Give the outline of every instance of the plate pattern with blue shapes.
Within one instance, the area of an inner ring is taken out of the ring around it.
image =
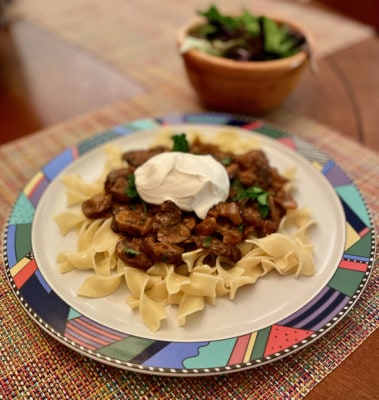
[[[52,336],[69,347],[95,360],[129,370],[162,375],[205,375],[231,372],[254,367],[273,361],[303,348],[326,332],[348,313],[364,289],[372,269],[375,240],[373,227],[369,212],[357,188],[338,165],[308,143],[262,121],[247,117],[229,114],[198,113],[200,114],[170,115],[155,119],[143,119],[115,127],[66,150],[50,162],[27,184],[15,203],[6,227],[4,239],[5,269],[11,286],[16,296],[32,319]],[[176,342],[148,339],[127,334],[102,325],[79,313],[63,301],[46,283],[33,256],[31,228],[35,210],[41,196],[58,173],[84,153],[113,139],[142,130],[183,123],[188,124],[205,124],[235,126],[273,138],[295,150],[316,166],[331,184],[342,203],[346,219],[346,241],[343,255],[334,274],[325,287],[307,304],[290,316],[260,330],[230,338],[197,342]]]

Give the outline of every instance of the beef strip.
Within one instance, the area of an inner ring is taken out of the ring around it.
[[[145,163],[147,160],[156,155],[169,150],[167,147],[163,146],[158,146],[153,148],[145,150],[134,150],[127,152],[123,153],[122,158],[124,160],[128,162],[128,164],[134,167],[138,167]]]
[[[241,257],[241,253],[238,247],[231,245],[226,244],[221,240],[214,237],[206,236],[194,236],[193,239],[196,244],[198,248],[203,248],[213,255],[225,257],[226,258],[233,262],[238,261]]]
[[[156,262],[163,262],[168,264],[181,265],[183,264],[182,255],[184,249],[180,246],[175,244],[163,242],[159,242],[155,241],[153,237],[149,236],[144,241],[146,249],[150,257]]]
[[[82,211],[84,215],[88,218],[93,219],[103,218],[109,215],[113,205],[111,195],[103,194],[97,194],[82,203]]]
[[[111,194],[113,199],[117,202],[124,203],[130,203],[134,200],[127,193],[129,186],[129,176],[133,174],[135,168],[128,167],[112,170],[108,175],[105,182],[104,187],[105,192]]]
[[[138,236],[138,237],[142,236],[142,232],[145,227],[146,218],[138,212],[127,209],[123,209],[116,212],[114,216],[114,220],[117,231],[123,234],[130,236]]]
[[[176,224],[180,222],[182,217],[182,213],[181,209],[172,202],[170,201],[167,201],[163,202],[159,210],[155,215],[155,221],[161,225],[167,226],[171,226]]]
[[[147,252],[144,240],[140,238],[135,238],[125,237],[116,244],[116,253],[117,257],[121,259],[124,263],[130,266],[141,269],[146,270],[154,265],[155,261],[150,257],[148,252]]]
[[[158,229],[157,236],[157,240],[160,242],[165,242],[171,244],[178,244],[186,241],[191,235],[191,233],[187,226],[181,223],[176,223],[175,225],[163,226]]]

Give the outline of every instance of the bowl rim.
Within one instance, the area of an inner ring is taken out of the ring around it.
[[[191,57],[205,63],[211,63],[227,69],[237,69],[241,70],[252,69],[264,70],[288,67],[288,66],[295,67],[309,60],[313,57],[313,48],[314,48],[312,35],[303,27],[285,18],[266,15],[265,16],[272,19],[277,22],[285,24],[302,34],[305,37],[307,45],[307,49],[302,50],[291,56],[275,60],[259,61],[240,61],[226,58],[209,54],[196,49],[190,49],[185,52],[181,52],[180,48],[189,31],[195,27],[200,25],[204,25],[204,19],[197,17],[193,18],[190,20],[178,30],[177,39],[178,50],[182,57]]]

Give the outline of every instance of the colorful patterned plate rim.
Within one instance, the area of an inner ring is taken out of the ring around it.
[[[370,213],[358,189],[334,161],[305,141],[263,121],[241,115],[212,113],[196,113],[180,115],[169,115],[158,118],[142,119],[118,126],[84,141],[60,154],[35,175],[19,196],[11,212],[4,235],[4,255],[7,277],[16,296],[28,314],[39,326],[68,347],[98,361],[131,371],[162,375],[193,376],[227,373],[255,367],[274,361],[304,348],[329,330],[345,316],[356,302],[366,285],[372,269],[375,243],[374,230]],[[131,334],[125,329],[117,329],[72,307],[49,284],[45,278],[44,267],[37,262],[38,249],[33,248],[32,232],[37,206],[59,174],[76,161],[108,141],[121,139],[164,126],[183,125],[190,126],[235,127],[249,133],[257,134],[265,140],[275,142],[285,153],[289,151],[304,159],[325,181],[340,205],[345,232],[340,254],[325,284],[308,300],[284,317],[256,329],[241,330],[237,335],[212,335],[193,340],[166,339],[158,335]]]

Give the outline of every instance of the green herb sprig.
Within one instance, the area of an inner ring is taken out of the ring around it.
[[[128,184],[125,190],[125,193],[129,198],[134,199],[138,197],[139,195],[137,191],[136,185],[135,182],[135,175],[133,174],[129,174],[127,178],[128,178]]]
[[[124,247],[123,250],[126,255],[130,257],[134,257],[140,254],[140,252],[139,251],[134,249],[130,247]]]
[[[203,244],[202,244],[204,248],[206,248],[210,247],[210,246],[212,243],[212,237],[206,237],[203,242]]]
[[[245,189],[242,189],[234,196],[233,201],[237,201],[245,198],[252,199],[257,201],[259,211],[262,217],[265,218],[269,215],[269,206],[268,199],[269,193],[266,191],[256,186],[253,186]]]
[[[173,144],[172,151],[183,152],[189,152],[189,144],[185,133],[181,133],[181,134],[174,135],[170,138],[173,140]]]

